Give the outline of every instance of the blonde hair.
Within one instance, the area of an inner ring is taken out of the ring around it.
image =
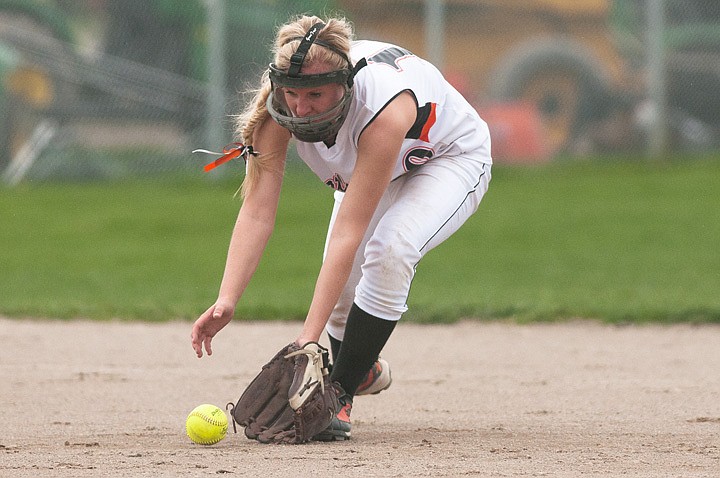
[[[273,49],[274,57],[274,63],[279,69],[288,70],[290,63],[290,58],[297,49],[301,39],[314,24],[321,22],[327,25],[319,32],[318,39],[343,52],[349,56],[350,45],[354,35],[352,25],[345,18],[331,18],[324,20],[316,16],[301,15],[292,20],[279,28]],[[267,70],[262,76],[260,87],[250,93],[255,94],[241,114],[237,116],[235,134],[244,145],[252,145],[256,128],[269,118],[266,103],[272,88]],[[313,45],[309,50],[305,58],[304,64],[322,63],[327,64],[338,70],[349,67],[341,56],[329,49],[318,45]],[[241,196],[245,197],[251,190],[257,182],[260,171],[266,171],[270,170],[261,150],[258,155],[249,157],[246,176],[240,189]]]

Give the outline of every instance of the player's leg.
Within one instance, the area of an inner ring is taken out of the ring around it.
[[[364,247],[374,231],[377,223],[391,203],[389,194],[382,198],[369,225],[364,238],[358,249],[349,278],[339,300],[333,309],[326,328],[334,364],[336,362],[345,332],[345,325],[349,316],[355,293],[355,289],[362,273],[361,266],[364,259]],[[392,380],[389,366],[387,362],[376,357],[376,359],[362,381],[358,394],[375,394],[389,387]],[[329,225],[327,237],[328,239],[332,231],[337,213],[344,197],[343,193],[336,192],[334,205]],[[327,250],[327,240],[326,238],[325,253]]]
[[[364,260],[364,250],[368,240],[372,235],[379,220],[391,203],[387,193],[381,200],[374,215],[370,222],[363,240],[358,248],[349,278],[330,316],[326,329],[330,344],[333,362],[336,361],[345,333],[345,326],[352,307],[356,287],[362,275],[361,267]],[[334,196],[335,201],[329,224],[325,247],[325,253],[327,252],[328,242],[334,226],[335,220],[344,196],[344,193],[336,192]]]
[[[391,203],[384,197],[379,204],[377,210],[368,227],[364,238],[358,248],[348,280],[329,318],[326,328],[330,343],[333,361],[336,359],[345,333],[345,325],[353,303],[356,287],[362,275],[361,265],[364,260],[364,249],[376,226],[379,219]],[[334,195],[335,201],[327,232],[324,255],[326,254],[329,241],[344,194],[337,191]]]
[[[345,339],[335,342],[336,355],[331,378],[345,389],[346,395],[341,397],[342,409],[329,428],[317,438],[323,440],[341,440],[350,438],[350,412],[354,395],[389,338],[397,322],[407,308],[406,301],[417,264],[426,253],[449,237],[475,212],[489,185],[491,167],[475,158],[444,158],[433,161],[393,182],[383,198],[384,203],[379,218],[365,247],[361,276],[355,291],[355,297],[342,332]],[[329,334],[333,336],[332,329],[328,327]]]
[[[406,302],[417,265],[424,255],[455,233],[477,209],[488,188],[491,175],[491,166],[467,157],[436,158],[403,176],[391,205],[380,220],[366,246],[361,278],[356,289],[355,302],[362,310],[386,320],[398,320],[407,309]]]
[[[347,335],[346,325],[349,316],[353,315],[353,300],[355,293],[355,289],[361,277],[361,266],[364,259],[364,247],[374,231],[378,221],[391,203],[385,196],[380,202],[363,240],[358,249],[349,278],[339,299],[332,312],[326,327],[333,359],[333,371],[341,351],[343,342]],[[352,398],[351,394],[345,394],[341,399],[341,408],[328,429],[314,437],[315,440],[324,441],[346,440],[350,438],[351,434],[350,412],[352,408]],[[325,252],[327,252],[328,241],[333,229],[336,216],[343,199],[343,193],[335,192],[335,202],[329,226],[325,247]],[[390,375],[389,367],[385,361],[384,375],[378,373],[378,378],[387,382]],[[367,376],[373,373],[369,365],[361,380],[367,381]],[[378,387],[372,388],[373,382],[367,390],[374,391]],[[345,360],[346,366],[355,361]],[[352,326],[349,333],[353,334]],[[387,388],[388,383],[382,388]]]
[[[406,308],[406,301],[417,264],[426,253],[449,237],[475,212],[489,185],[491,168],[473,158],[444,158],[434,166],[432,162],[392,182],[384,198],[390,201],[389,207],[383,209],[382,215],[365,247],[364,261],[361,269],[362,273],[344,330],[344,339],[336,345],[338,351],[331,375],[331,380],[340,384],[347,394],[340,398],[342,408],[329,427],[316,438],[324,441],[349,439],[351,434],[350,413],[355,393],[378,357]]]
[[[349,395],[353,396],[390,336],[396,323],[407,309],[406,302],[417,264],[426,253],[452,235],[476,210],[488,187],[491,167],[471,158],[458,158],[442,158],[432,161],[396,180],[387,191],[391,205],[385,210],[366,246],[361,278],[356,288],[355,299],[347,319],[345,334],[331,377],[340,383]]]

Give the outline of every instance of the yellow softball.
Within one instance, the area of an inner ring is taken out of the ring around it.
[[[223,439],[226,435],[228,427],[228,421],[225,412],[218,407],[210,404],[202,404],[191,411],[186,420],[186,431],[188,436],[193,442],[204,445],[211,445],[217,443]]]

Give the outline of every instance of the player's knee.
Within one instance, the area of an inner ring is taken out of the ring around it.
[[[373,238],[368,242],[365,252],[365,261],[362,267],[364,278],[371,274],[375,279],[383,282],[402,283],[411,280],[414,273],[414,269],[421,256],[415,245],[405,237],[404,233],[399,231],[388,237]]]
[[[395,234],[394,240],[370,240],[366,248],[365,259],[362,269],[362,278],[356,292],[356,301],[360,301],[370,312],[379,317],[397,319],[406,309],[406,301],[415,271],[415,266],[420,258],[420,254],[416,247],[401,234]]]

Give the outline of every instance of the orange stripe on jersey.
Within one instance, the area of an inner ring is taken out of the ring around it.
[[[429,139],[429,131],[436,121],[436,109],[437,103],[430,103],[430,112],[427,119],[424,124],[420,134],[419,139],[426,142],[430,142]]]

